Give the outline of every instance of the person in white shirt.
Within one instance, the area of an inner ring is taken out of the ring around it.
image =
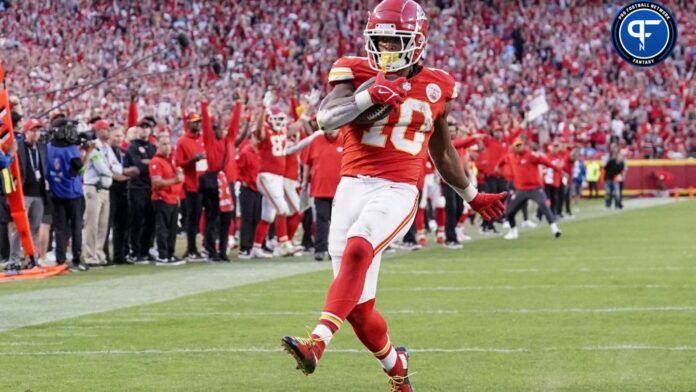
[[[83,241],[84,261],[87,265],[94,266],[107,265],[107,258],[103,248],[108,230],[109,216],[109,191],[115,176],[123,175],[123,167],[116,157],[110,146],[109,140],[111,131],[111,124],[104,120],[99,120],[93,124],[93,129],[97,136],[95,147],[90,154],[84,175],[85,207],[83,234]]]

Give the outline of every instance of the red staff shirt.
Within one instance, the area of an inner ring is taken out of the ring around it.
[[[183,187],[186,192],[198,192],[198,180],[201,174],[203,174],[207,168],[207,160],[201,160],[195,163],[192,159],[195,155],[205,152],[203,140],[200,134],[186,133],[183,137],[178,140],[176,149],[175,160],[176,165],[183,169],[184,177]]]
[[[513,184],[515,189],[524,191],[542,187],[543,183],[539,170],[540,165],[546,166],[552,168],[560,173],[562,169],[556,166],[544,156],[525,149],[520,155],[514,152],[508,153],[501,164],[510,166],[513,178]]]
[[[341,177],[341,162],[343,155],[342,137],[340,136],[334,140],[331,140],[325,136],[319,136],[313,140],[307,150],[306,161],[305,163],[311,167],[310,174],[311,178],[310,197],[333,198],[335,195],[337,187]]]
[[[149,164],[149,172],[152,185],[152,191],[151,200],[161,200],[170,205],[177,205],[179,201],[180,188],[180,184],[175,184],[157,188],[152,181],[153,177],[158,176],[164,180],[174,179],[177,175],[175,166],[169,156],[165,157],[158,154],[153,157]]]
[[[241,149],[237,161],[237,165],[239,173],[239,179],[243,185],[251,189],[256,192],[259,192],[256,184],[256,179],[260,170],[260,159],[258,151],[253,143],[246,143]]]

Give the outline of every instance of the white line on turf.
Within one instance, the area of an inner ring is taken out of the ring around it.
[[[519,313],[523,314],[540,313],[640,313],[663,312],[692,312],[696,311],[696,307],[692,306],[664,306],[662,307],[624,307],[602,308],[536,308],[538,309],[516,308],[484,309],[458,310],[446,309],[433,309],[421,310],[413,309],[385,310],[380,313],[388,315],[399,315],[403,314],[412,315],[452,315],[476,313]],[[203,317],[207,316],[228,317],[276,317],[299,316],[318,315],[316,311],[261,311],[239,312],[212,311],[196,312],[179,312],[175,311],[167,312],[151,312],[143,311],[142,315],[147,315],[153,317]],[[120,322],[127,322],[128,318],[114,318]]]
[[[281,353],[281,348],[259,347],[249,348],[184,348],[129,350],[120,349],[73,351],[64,350],[46,351],[27,351],[7,352],[1,353],[5,356],[94,356],[117,355],[166,355],[189,354],[230,353]],[[685,352],[696,351],[696,346],[668,346],[632,345],[594,346],[587,346],[578,348],[570,347],[551,347],[534,349],[530,348],[495,348],[465,347],[448,349],[444,348],[418,348],[408,349],[411,353],[489,353],[504,354],[527,353],[556,351],[560,352],[575,351],[662,351]],[[347,354],[369,354],[365,349],[329,349],[327,352]]]

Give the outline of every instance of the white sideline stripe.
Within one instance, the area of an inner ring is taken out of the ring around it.
[[[22,327],[50,322],[118,309],[166,301],[189,295],[251,284],[330,268],[329,264],[310,261],[295,261],[291,262],[274,260],[269,262],[240,262],[222,266],[208,265],[197,268],[188,268],[148,274],[127,276],[65,287],[39,290],[5,295],[0,296],[0,332]]]
[[[89,351],[69,351],[65,350],[47,351],[29,351],[7,352],[1,354],[5,356],[76,356],[129,355],[160,355],[185,354],[232,353],[279,353],[283,351],[279,348],[250,347],[252,348],[185,348],[130,350],[116,349]],[[536,349],[524,348],[494,348],[466,347],[449,349],[435,348],[409,349],[409,352],[418,353],[493,353],[504,354],[527,353],[556,351],[560,352],[569,351],[666,351],[685,352],[696,351],[696,346],[671,346],[631,345],[616,345],[612,346],[588,346],[577,348],[568,348],[552,347]],[[328,352],[350,354],[369,354],[365,349],[329,349]]]
[[[399,315],[403,314],[414,315],[452,315],[476,313],[589,313],[622,313],[633,312],[637,313],[646,312],[692,312],[696,311],[696,307],[692,306],[665,306],[663,307],[626,307],[604,308],[539,308],[535,309],[521,308],[479,309],[463,310],[441,309],[418,310],[414,309],[387,310],[380,312],[387,315]],[[310,315],[318,316],[318,313],[314,311],[278,311],[256,312],[226,312],[222,311],[216,312],[173,312],[144,312],[141,314],[156,317],[185,317],[208,316],[239,317],[305,316]],[[129,320],[126,318],[113,318],[121,323]]]

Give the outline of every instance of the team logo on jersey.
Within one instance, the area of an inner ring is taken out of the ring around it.
[[[639,1],[626,5],[619,10],[614,19],[611,30],[612,42],[618,54],[628,62],[635,66],[647,67],[653,66],[666,59],[672,51],[676,43],[678,34],[676,22],[670,11],[661,4],[649,1]]]
[[[339,146],[338,148],[337,146],[337,152],[342,153],[343,151],[343,147]]]
[[[437,102],[441,97],[442,93],[441,89],[437,84],[431,83],[427,85],[426,90],[426,94],[429,100],[433,103]]]

